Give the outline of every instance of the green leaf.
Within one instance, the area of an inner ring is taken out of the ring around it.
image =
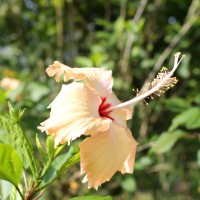
[[[41,174],[42,178],[48,169],[54,157],[61,151],[64,146],[65,145],[62,145],[55,149],[54,146],[54,139],[52,135],[48,136],[46,140],[46,149],[45,151],[44,145],[41,144],[38,134],[36,134],[36,144],[42,158],[42,162],[44,166],[43,168],[42,175]]]
[[[167,107],[167,109],[173,112],[175,112],[179,113],[184,111],[188,109],[189,107],[190,109],[190,104],[184,99],[180,98],[176,97],[178,98],[165,99],[164,102],[164,103]]]
[[[115,33],[120,34],[121,34],[122,30],[123,32],[125,22],[123,17],[120,17],[115,21],[114,26]]]
[[[54,142],[54,137],[51,135],[47,137],[46,143],[46,147],[47,153],[50,158],[53,158],[55,153]]]
[[[57,178],[59,177],[67,171],[70,167],[78,162],[79,162],[80,158],[80,154],[75,152],[76,152],[73,147],[65,154],[63,154],[55,158],[56,159],[52,162],[50,167],[44,177],[43,176],[41,187],[43,188],[50,184],[52,182]]]
[[[41,177],[43,177],[46,173],[49,168],[54,157],[56,152],[56,149],[54,149],[54,141],[53,136],[48,136],[46,140],[46,153],[43,149],[39,141],[39,138],[37,142],[39,144],[37,145],[41,154],[43,158],[44,164],[43,170],[41,174]]]
[[[40,83],[32,83],[28,84],[27,88],[29,92],[29,99],[30,97],[31,101],[36,102],[40,101],[40,99],[41,99],[46,95],[49,93],[49,88],[47,86]]]
[[[42,158],[42,163],[45,163],[47,160],[48,155],[45,151],[44,148],[41,143],[39,137],[37,133],[36,136],[36,145],[39,152]]]
[[[76,197],[69,199],[72,200],[112,200],[114,199],[110,196],[103,197],[101,196],[79,196],[81,197]]]
[[[22,162],[19,156],[15,150],[9,145],[5,144],[0,144],[0,179],[2,179],[8,181],[16,186],[19,184],[22,173]]]
[[[6,94],[0,87],[0,104],[4,104],[2,103],[6,102]]]
[[[43,170],[41,174],[41,178],[43,178],[46,174],[49,169],[50,165],[51,165],[52,161],[56,156],[63,148],[66,145],[61,145],[55,149],[54,146],[54,140],[53,136],[48,136],[47,140],[46,141],[46,155],[44,155],[44,152],[40,152],[43,154],[44,163],[43,161],[44,165]],[[42,149],[39,151],[43,151]]]
[[[20,110],[22,109],[20,109],[17,111],[14,109],[10,102],[8,102],[9,112],[10,116],[14,121],[19,122],[20,122],[21,119],[23,114],[24,114],[25,109]]]
[[[33,150],[26,136],[22,130],[20,126],[15,119],[12,119],[11,116],[8,116],[0,115],[0,126],[4,133],[2,134],[4,138],[3,143],[8,143],[16,150],[23,162],[24,169],[30,166],[30,168],[34,177],[35,177],[35,180],[37,180],[38,171],[36,161],[34,155]],[[12,109],[11,112],[13,112]]]
[[[132,192],[136,191],[136,187],[137,188],[135,179],[133,177],[129,176],[130,177],[125,178],[121,183],[122,188],[126,191],[128,192]]]
[[[172,124],[169,129],[171,131],[175,129],[180,126],[183,126],[187,128],[188,129],[193,129],[200,128],[200,108],[198,107],[194,107],[190,108],[178,115],[172,120]]]
[[[26,169],[29,165],[28,158],[27,158],[28,156],[24,150],[25,150],[24,145],[21,144],[23,139],[22,132],[21,128],[17,125],[16,121],[13,120],[7,116],[1,116],[0,114],[0,128],[3,132],[1,139],[3,143],[9,144],[17,151],[21,158],[23,162],[23,165]]]
[[[148,167],[153,164],[153,161],[151,157],[147,156],[145,156],[141,157],[139,160],[138,159],[135,163],[134,169],[137,170],[143,170],[147,168]]]
[[[58,172],[59,176],[66,172],[69,168],[78,162],[79,162],[80,158],[80,153],[78,153],[68,159],[62,166],[59,170]]]
[[[93,63],[89,58],[81,56],[77,56],[79,57],[76,57],[75,63],[80,67],[92,67],[93,65]]]
[[[171,149],[178,140],[179,139],[185,135],[186,134],[185,132],[180,130],[177,130],[173,132],[165,132],[162,134],[160,136],[155,142],[153,146],[150,150],[149,153],[153,153],[160,154],[164,153],[170,150],[171,150]]]
[[[98,18],[93,19],[95,20],[95,24],[97,25],[104,26],[104,27],[109,29],[111,27],[111,23],[108,23],[110,22],[104,19]],[[99,32],[99,31],[98,30],[98,32]],[[103,31],[102,30],[102,32],[103,32]],[[104,32],[105,32],[105,31],[104,30]]]
[[[64,148],[65,144],[61,144],[63,145],[59,145],[55,150],[54,157],[58,154],[59,154],[62,149]]]

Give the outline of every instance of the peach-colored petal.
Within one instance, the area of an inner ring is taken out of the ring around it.
[[[131,146],[131,150],[128,155],[124,163],[123,170],[122,168],[121,173],[133,173],[134,169],[135,157],[137,145],[138,143],[134,140],[135,145],[133,145]],[[132,140],[132,135],[128,134],[127,137],[129,137],[130,140]]]
[[[110,70],[108,71],[102,68],[71,68],[57,61],[55,61],[54,64],[49,66],[46,70],[47,74],[50,76],[56,76],[56,81],[59,81],[59,78],[61,74],[64,74],[64,80],[67,81],[71,79],[73,79],[77,81],[82,80],[89,86],[93,88],[97,91],[100,96],[104,97],[109,95],[112,91],[113,80],[112,77],[112,71]]]
[[[113,122],[108,131],[102,132],[91,136],[91,137],[87,138],[82,142],[80,143],[81,163],[81,173],[87,173],[83,181],[85,182],[88,181],[88,187],[92,187],[97,189],[101,184],[108,180],[118,171],[127,172],[131,172],[133,167],[132,165],[134,161],[130,161],[135,157],[130,158],[130,155],[135,155],[136,145],[137,147],[137,142],[133,138],[129,129],[121,127]]]
[[[55,74],[55,79],[58,83],[60,81],[60,77],[63,73],[64,75],[65,69],[65,67],[61,67],[63,66],[59,63],[61,62],[55,61],[54,64],[49,66],[46,70],[46,71],[48,75],[48,76],[53,77]]]
[[[73,83],[67,85],[63,85],[61,91],[55,99],[50,105],[51,110],[50,114],[50,118],[43,122],[40,127],[37,127],[42,131],[46,131],[47,134],[53,134],[55,139],[55,145],[62,143],[68,142],[68,143],[83,134],[90,134],[101,131],[101,132],[106,130],[109,128],[111,121],[110,119],[104,119],[99,116],[98,109],[101,101],[100,98],[95,91],[91,88],[87,86],[82,83],[73,82]]]

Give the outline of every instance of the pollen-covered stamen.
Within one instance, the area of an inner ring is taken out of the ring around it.
[[[107,108],[108,110],[111,106],[111,104],[107,103],[106,100],[107,100],[106,97],[101,98],[102,100],[101,105],[100,103],[99,110],[98,111],[100,116],[102,117],[109,118],[112,120],[114,119],[109,115],[112,111],[113,110],[109,110],[108,112]]]
[[[173,74],[177,68],[184,57],[184,54],[179,60],[181,53],[179,52],[175,54],[174,66],[171,71],[166,71],[166,68],[163,68],[156,78],[154,79],[152,83],[150,83],[148,89],[144,92],[140,93],[135,97],[132,99],[123,103],[113,106],[109,107],[107,111],[119,109],[125,107],[129,105],[134,105],[140,101],[154,94],[158,95],[158,94],[163,92],[172,87],[177,83],[177,79],[174,77],[172,77]]]
[[[141,94],[140,92],[140,96],[143,92],[144,93],[150,90],[158,85],[162,80],[163,82],[163,85],[158,88],[158,90],[151,94],[151,98],[153,98],[153,95],[155,95],[159,96],[163,93],[167,91],[169,89],[173,87],[178,81],[176,77],[170,77],[166,79],[165,79],[168,75],[170,73],[166,67],[163,67],[154,80],[150,83],[149,82],[146,86],[146,90],[145,88]],[[163,80],[165,80],[164,82]]]

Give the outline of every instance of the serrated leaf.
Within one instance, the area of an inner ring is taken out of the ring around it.
[[[19,184],[22,173],[22,162],[19,156],[15,150],[9,145],[5,144],[0,144],[0,179],[8,181],[16,186]]]
[[[81,196],[83,197],[79,196],[81,197],[76,197],[69,199],[72,200],[112,200],[114,199],[110,196],[103,197],[101,196]]]
[[[175,117],[172,121],[172,124],[169,129],[171,131],[176,129],[177,127],[182,126],[186,127],[188,129],[193,129],[200,128],[200,108],[198,107],[195,107],[188,109]]]
[[[6,116],[0,115],[0,129],[4,131],[3,136],[4,134],[4,138],[3,143],[9,143],[17,152],[22,160],[24,168],[26,168],[30,166],[31,171],[35,178],[35,180],[38,173],[37,165],[36,164],[36,159],[35,161],[33,150],[26,136],[22,130],[19,124],[9,116]]]
[[[18,121],[18,115],[16,111],[14,109],[10,102],[8,102],[9,113],[12,119],[16,121]]]
[[[23,109],[15,110],[10,102],[8,102],[9,114],[12,119],[17,122],[20,122],[23,115],[26,109]]]
[[[173,132],[165,132],[161,134],[159,138],[155,142],[153,146],[150,150],[149,153],[154,153],[159,154],[164,153],[170,150],[171,150],[171,149],[178,140],[179,139],[185,135],[186,134],[185,132],[180,130],[177,130]]]

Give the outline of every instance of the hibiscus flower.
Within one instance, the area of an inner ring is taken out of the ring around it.
[[[143,93],[139,93],[136,97],[126,102],[121,103],[112,90],[113,83],[112,72],[101,68],[71,68],[57,61],[54,62],[54,64],[49,66],[46,71],[49,76],[55,76],[56,81],[59,82],[61,75],[64,75],[64,81],[74,80],[74,82],[67,84],[63,84],[59,94],[49,106],[51,110],[49,119],[41,123],[40,130],[50,134],[54,135],[55,146],[66,143],[70,144],[70,141],[74,140],[84,134],[86,137],[80,144],[80,157],[81,173],[85,175],[83,182],[88,182],[88,187],[98,188],[103,183],[107,181],[118,171],[122,173],[133,173],[135,156],[137,145],[137,143],[133,137],[131,132],[127,125],[126,121],[132,118],[133,105],[137,102],[153,94],[157,94],[167,89],[176,83],[176,79],[171,77],[180,62],[179,58],[180,52],[175,55],[175,62],[173,70],[169,72],[163,69]]]

